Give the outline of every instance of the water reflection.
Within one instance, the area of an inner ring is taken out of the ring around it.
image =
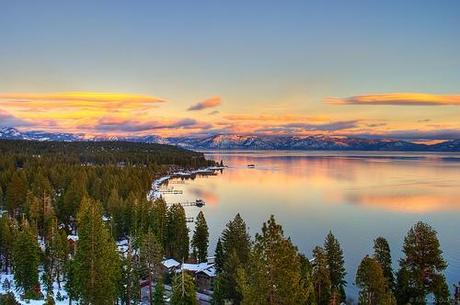
[[[328,231],[332,229],[342,242],[348,269],[349,293],[357,292],[352,284],[356,268],[362,257],[371,252],[373,239],[382,234],[389,240],[396,259],[400,254],[403,238],[409,227],[419,220],[426,221],[437,229],[445,255],[450,264],[447,271],[449,282],[460,281],[460,243],[457,236],[460,231],[460,161],[459,155],[447,154],[406,154],[322,153],[282,152],[230,153],[214,152],[206,155],[218,161],[222,160],[230,167],[221,174],[210,177],[200,177],[175,186],[184,190],[183,195],[165,197],[172,201],[201,198],[208,202],[204,209],[211,232],[211,249],[214,249],[216,240],[228,220],[238,212],[242,214],[254,234],[270,214],[274,214],[300,249],[309,256],[315,245],[321,244]],[[191,208],[187,212],[192,217],[199,209]],[[255,168],[248,168],[247,164],[255,164]]]

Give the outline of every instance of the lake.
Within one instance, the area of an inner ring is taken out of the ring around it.
[[[460,281],[460,154],[397,153],[339,152],[275,152],[271,151],[241,152],[206,152],[207,158],[222,161],[229,167],[215,176],[199,176],[193,180],[172,180],[168,186],[183,190],[183,195],[164,195],[167,202],[202,199],[207,203],[203,208],[210,230],[210,254],[214,252],[216,242],[226,223],[239,212],[248,224],[252,236],[260,230],[262,224],[272,213],[283,227],[286,236],[290,236],[299,249],[309,257],[315,245],[322,245],[325,236],[331,230],[340,241],[345,255],[348,285],[347,292],[356,297],[357,290],[353,283],[358,264],[365,255],[372,253],[373,240],[380,235],[387,238],[390,244],[396,269],[404,237],[410,227],[420,220],[427,222],[437,230],[445,258],[449,264],[446,274],[451,289],[453,283]],[[187,215],[194,216],[199,212],[199,207],[186,207]],[[254,164],[255,168],[249,168],[247,164]]]

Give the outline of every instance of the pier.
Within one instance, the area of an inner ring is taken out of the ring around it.
[[[168,205],[171,205],[178,204],[184,207],[193,207],[193,206],[201,208],[202,207],[206,204],[205,203],[202,199],[198,199],[194,201],[188,201],[173,203],[168,203]]]

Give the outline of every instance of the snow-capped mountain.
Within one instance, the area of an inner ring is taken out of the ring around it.
[[[0,130],[0,139],[19,140],[52,141],[120,141],[150,143],[169,144],[178,146],[189,149],[206,150],[329,150],[368,151],[433,151],[460,152],[460,140],[453,140],[431,145],[414,143],[407,141],[387,139],[372,139],[366,138],[320,135],[302,136],[234,135],[218,135],[199,137],[174,137],[164,138],[156,135],[123,137],[86,137],[82,134],[60,133],[55,133],[39,131],[31,131],[21,132],[13,128],[4,128]]]
[[[231,135],[217,135],[204,138],[181,138],[169,139],[170,143],[176,145],[186,148],[199,149],[220,149],[225,150],[229,149],[250,150],[382,150],[386,151],[397,150],[409,151],[422,150],[426,150],[428,146],[421,144],[416,144],[409,142],[393,140],[384,140],[368,139],[319,135],[309,136],[253,136]]]
[[[48,141],[78,141],[83,140],[83,136],[70,133],[54,133],[42,131],[31,131],[21,132],[14,128],[8,127],[0,129],[0,139],[19,140],[25,140]]]

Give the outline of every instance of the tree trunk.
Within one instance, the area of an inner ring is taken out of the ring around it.
[[[152,305],[153,301],[152,303],[152,274],[149,270],[149,281],[148,285],[149,289],[149,304]]]

